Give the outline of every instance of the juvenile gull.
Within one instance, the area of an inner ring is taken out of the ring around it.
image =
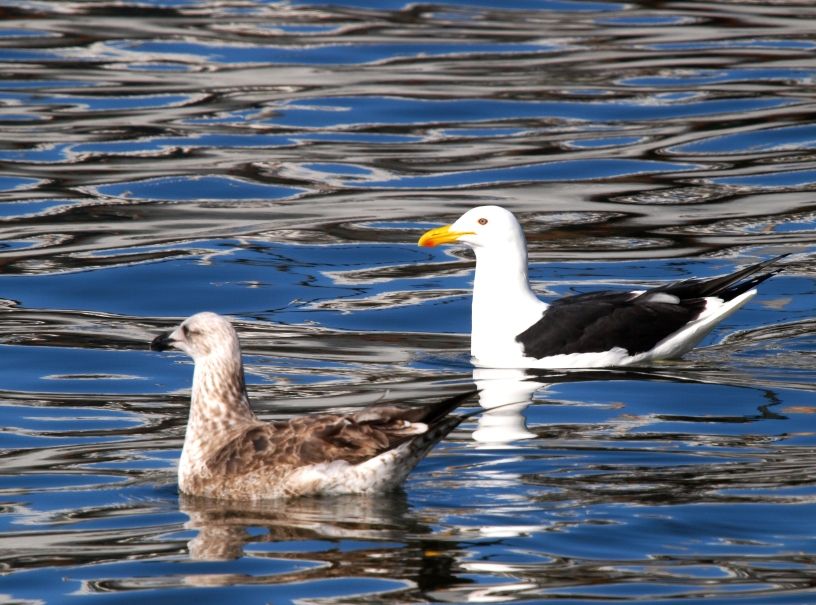
[[[430,449],[466,417],[447,415],[474,392],[464,393],[427,406],[372,405],[349,415],[331,414],[304,415],[287,421],[267,422],[259,420],[251,409],[246,389],[239,340],[230,322],[217,314],[206,312],[189,317],[171,332],[159,335],[151,342],[151,349],[161,351],[176,348],[191,356],[195,363],[189,418],[178,471],[179,490],[190,495],[237,500],[254,500],[301,496],[383,492],[397,487]]]
[[[513,214],[500,206],[482,206],[471,209],[452,224],[427,231],[417,243],[422,247],[458,242],[471,247],[476,254],[476,272],[473,286],[471,350],[476,366],[512,368],[583,368],[625,366],[681,357],[695,346],[721,321],[732,314],[756,295],[756,286],[781,270],[775,267],[764,271],[787,254],[752,265],[729,275],[708,279],[689,279],[653,288],[628,292],[599,291],[571,296],[546,304],[535,295],[529,285],[526,242],[521,227]]]

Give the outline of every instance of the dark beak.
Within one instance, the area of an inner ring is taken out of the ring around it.
[[[167,332],[161,334],[154,338],[150,344],[150,349],[154,351],[165,351],[171,348],[174,342],[170,337],[171,332]]]

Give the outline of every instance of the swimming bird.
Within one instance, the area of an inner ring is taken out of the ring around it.
[[[556,368],[590,368],[627,366],[680,357],[697,345],[718,323],[736,311],[757,294],[756,286],[782,269],[770,267],[787,254],[752,265],[728,275],[707,279],[689,279],[651,288],[626,292],[597,291],[565,297],[548,304],[538,298],[529,286],[526,242],[520,223],[511,212],[499,206],[479,206],[468,211],[452,224],[429,230],[417,241],[421,247],[460,242],[475,250],[476,262],[472,307],[471,352],[475,365],[485,367]]]
[[[239,340],[231,322],[217,314],[204,311],[188,318],[172,331],[159,335],[151,342],[151,350],[177,349],[188,354],[195,362],[189,418],[178,470],[178,481],[181,492],[192,495],[234,500],[258,500],[302,496],[384,492],[396,488],[431,448],[461,422],[467,415],[447,415],[475,391],[453,396],[427,406],[402,407],[377,403],[350,414],[317,414],[300,416],[286,421],[267,422],[259,420],[251,408],[246,388]]]

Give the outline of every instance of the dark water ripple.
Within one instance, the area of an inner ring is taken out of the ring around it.
[[[152,602],[471,602],[812,603],[816,594],[814,356],[814,272],[810,258],[816,239],[816,130],[812,124],[816,9],[808,2],[740,3],[550,0],[404,2],[363,0],[336,3],[174,0],[60,2],[0,2],[0,410],[0,600],[17,603],[144,600]],[[720,273],[779,252],[792,252],[787,269],[687,359],[643,370],[524,374],[478,373],[483,406],[521,402],[463,426],[417,469],[399,495],[236,506],[179,497],[173,473],[184,433],[191,368],[186,359],[147,352],[146,342],[180,318],[205,308],[232,315],[243,340],[251,393],[263,418],[362,405],[380,398],[409,401],[455,391],[474,377],[467,357],[472,257],[461,250],[419,250],[414,243],[420,232],[483,202],[503,204],[519,213],[529,237],[533,280],[544,297]]]

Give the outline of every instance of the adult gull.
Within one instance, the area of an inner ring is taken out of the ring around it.
[[[529,286],[526,242],[520,223],[511,212],[499,206],[479,206],[468,211],[452,224],[429,230],[419,240],[420,247],[460,242],[473,249],[477,257],[473,288],[471,350],[476,366],[510,368],[590,368],[627,366],[680,357],[697,345],[716,325],[736,311],[757,294],[756,286],[782,269],[771,266],[786,255],[754,264],[728,275],[707,279],[690,279],[627,292],[599,291],[565,297],[548,304],[538,298]]]

